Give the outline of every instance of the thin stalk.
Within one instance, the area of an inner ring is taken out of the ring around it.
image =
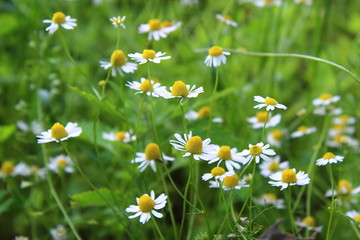
[[[252,231],[253,220],[252,217],[253,216],[252,213],[253,191],[253,184],[255,175],[256,167],[256,162],[254,158],[253,161],[253,169],[251,179],[250,186],[249,190],[250,188],[249,201],[249,211],[250,227],[250,231]]]
[[[233,190],[232,188],[230,194],[228,204],[226,204],[226,202],[223,192],[222,185],[220,185],[220,190],[222,193],[221,195],[225,206],[226,205],[227,205],[225,215],[219,230],[218,230],[217,234],[220,234],[222,231],[226,221],[228,224],[229,229],[231,229],[231,225],[229,221],[228,216],[230,210],[230,206],[232,203],[231,198],[232,200],[232,196]],[[230,202],[231,200],[231,204]]]
[[[181,111],[182,115],[181,113],[182,117],[183,125],[186,136],[188,133],[187,125],[184,113],[183,105],[180,103],[179,106],[180,104]]]
[[[330,172],[331,187],[332,193],[331,204],[330,215],[328,225],[326,237],[326,240],[329,240],[330,238],[330,232],[332,223],[333,215],[336,206],[335,205],[335,201],[334,190],[335,192],[334,182],[332,166],[333,165],[329,164],[330,170]]]
[[[117,28],[117,36],[116,45],[116,49],[119,49],[120,40],[120,36],[121,28],[119,25]]]
[[[265,122],[263,127],[260,139],[260,141],[261,143],[264,137],[266,127],[269,117],[269,111],[267,111]]]
[[[214,102],[215,96],[217,89],[219,78],[219,72],[218,68],[216,68],[216,72],[215,83],[213,91],[211,98],[211,108],[210,108],[213,113],[214,111]],[[209,118],[207,134],[208,137],[210,132],[212,121],[212,113]]]
[[[192,201],[191,201],[194,206],[198,205],[197,204],[197,199],[199,199],[199,201],[201,201],[200,198],[197,198],[196,195],[199,191],[199,178],[200,180],[199,173],[199,163],[195,162],[195,168],[193,168],[194,172],[194,183],[192,187],[193,187]],[[188,231],[187,238],[187,239],[191,239],[191,236],[194,224],[193,225],[195,214],[191,214],[190,217],[188,226],[189,225],[190,227]],[[192,157],[193,161],[194,163],[194,159]]]
[[[353,223],[351,223],[351,225],[355,233],[358,238],[359,240],[360,238],[360,233],[359,229],[357,225]]]
[[[162,234],[156,222],[155,217],[152,218],[152,219],[156,230],[160,237],[160,239],[165,239]]]
[[[287,203],[288,210],[291,226],[293,237],[294,240],[296,239],[296,227],[294,223],[293,212],[291,208],[291,187],[289,186],[287,190],[284,191],[288,193],[286,195],[284,192]]]

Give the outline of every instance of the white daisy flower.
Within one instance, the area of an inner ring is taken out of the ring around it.
[[[184,114],[185,119],[190,120],[202,119],[206,118],[211,117],[212,113],[211,108],[207,106],[203,106],[205,107],[200,108],[198,112],[197,112],[193,110],[188,111],[185,115]],[[223,122],[223,119],[219,117],[217,117],[212,119],[212,122],[221,123]]]
[[[356,122],[356,118],[354,117],[348,116],[350,115],[342,114],[344,115],[340,115],[340,116],[333,119],[333,123],[337,125],[340,124],[338,125],[349,124],[355,124]]]
[[[15,167],[13,163],[9,161],[6,161],[2,163],[0,171],[0,178],[4,178],[10,176],[15,176],[15,171],[14,173]]]
[[[221,47],[217,46],[213,46],[208,50],[208,54],[209,54],[206,58],[204,63],[209,67],[215,66],[213,67],[218,67],[222,64],[226,64],[226,59],[225,55],[230,55],[230,52],[224,51],[223,50]]]
[[[219,166],[220,165],[222,161],[224,161],[227,169],[228,171],[232,172],[234,168],[239,169],[241,168],[240,163],[244,162],[244,159],[241,154],[237,152],[237,148],[232,148],[231,150],[229,146],[219,146],[215,145],[210,153],[213,157],[208,163],[211,164],[217,162],[218,162],[217,166]]]
[[[160,86],[160,83],[156,83],[152,80],[144,79],[146,78],[142,78],[141,77],[140,82],[134,81],[130,82],[129,80],[125,86],[138,91],[134,94],[146,93],[148,96],[159,97],[159,96],[156,92],[156,88],[157,90]]]
[[[286,169],[281,172],[274,173],[269,178],[275,181],[269,181],[268,183],[273,186],[280,187],[282,188],[280,190],[286,189],[288,186],[299,185],[305,185],[310,183],[310,179],[306,173],[302,171],[297,172],[296,174],[296,169]]]
[[[253,107],[259,109],[266,107],[266,111],[274,110],[276,108],[282,109],[286,110],[288,108],[285,105],[281,104],[280,104],[273,98],[268,97],[264,98],[260,96],[254,96],[254,101],[262,103],[255,106]]]
[[[32,174],[32,170],[31,167],[30,167],[26,164],[22,162],[21,162],[17,164],[14,169],[14,176],[25,176],[23,177],[30,176]]]
[[[69,122],[65,127],[62,124],[58,123],[53,124],[53,126],[49,130],[42,132],[41,131],[41,135],[37,135],[38,138],[37,143],[46,143],[56,141],[54,142],[64,141],[72,137],[77,137],[81,134],[82,130],[82,128],[77,126],[79,125],[76,123]]]
[[[323,93],[325,94],[320,95],[320,97],[313,100],[313,105],[318,106],[323,105],[328,105],[335,102],[337,102],[342,98],[339,96],[334,96],[328,93]]]
[[[67,238],[67,231],[65,227],[61,225],[59,225],[55,228],[50,229],[50,233],[53,239],[54,240],[66,240]]]
[[[212,172],[203,174],[202,179],[202,180],[207,181],[213,178],[216,180],[218,180],[222,181],[223,179],[226,175],[225,173],[226,173],[224,168],[220,167],[215,167],[210,171]]]
[[[328,152],[324,154],[322,158],[318,159],[317,158],[316,165],[321,166],[327,165],[329,162],[330,164],[335,163],[342,162],[344,158],[343,156],[337,155],[332,154],[334,153]]]
[[[169,32],[161,26],[161,23],[159,19],[152,19],[146,24],[142,24],[138,27],[138,31],[140,34],[145,33],[149,33],[148,35],[148,39],[150,42],[153,38],[155,41],[159,41],[161,37],[162,38],[166,38]]]
[[[280,163],[280,156],[276,156],[276,157],[269,161],[264,161],[260,164],[259,168],[261,169],[261,175],[265,176],[263,177],[268,177],[273,174],[279,171],[281,171],[289,168],[289,162],[287,161]]]
[[[124,24],[124,23],[126,16],[119,16],[117,17],[111,17],[110,20],[114,26],[115,27],[122,27],[124,29],[126,28]]]
[[[25,236],[17,236],[13,239],[16,240],[29,240],[29,238]]]
[[[325,115],[338,115],[342,113],[342,108],[337,108],[332,105],[321,105],[317,107],[316,107],[313,112],[316,115],[324,116]]]
[[[340,199],[346,200],[350,200],[352,196],[355,196],[359,194],[360,192],[360,186],[353,189],[352,184],[348,181],[344,179],[342,179],[338,182],[337,186],[337,190],[334,191],[334,196],[339,196]],[[326,197],[332,197],[332,191],[330,188],[325,194]]]
[[[194,160],[198,160],[202,159],[207,161],[211,159],[213,156],[209,153],[214,150],[214,145],[210,144],[211,141],[210,138],[203,140],[198,136],[192,136],[192,131],[190,131],[188,135],[184,133],[184,138],[179,134],[174,134],[176,140],[170,140],[170,143],[175,149],[187,152],[182,156],[184,157],[188,157],[193,154]]]
[[[259,164],[260,158],[266,161],[272,161],[270,160],[272,159],[267,156],[268,155],[272,156],[276,154],[273,149],[267,149],[271,146],[269,144],[263,145],[265,144],[261,142],[254,145],[250,144],[248,145],[249,149],[246,149],[244,150],[239,154],[246,157],[243,162],[243,164],[245,164],[252,160],[254,158],[257,164],[258,162]]]
[[[112,70],[112,76],[116,76],[116,74],[118,74],[122,76],[124,75],[123,72],[128,73],[133,73],[136,69],[137,71],[137,64],[128,62],[124,53],[122,50],[116,49],[118,50],[114,50],[110,58],[110,62],[104,61],[100,61],[100,66],[106,70],[112,67],[111,72]]]
[[[354,134],[356,129],[352,126],[348,126],[344,124],[334,124],[329,130],[329,136],[333,137],[338,135],[341,134]]]
[[[295,223],[298,227],[304,228],[310,231],[321,232],[323,228],[323,226],[320,226],[316,227],[316,223],[314,217],[310,216],[308,216],[302,219],[303,220],[297,219]]]
[[[125,211],[129,213],[136,213],[133,215],[129,216],[130,219],[135,218],[140,216],[140,221],[143,225],[144,224],[151,218],[151,214],[157,218],[162,218],[164,215],[154,210],[159,210],[165,207],[166,203],[167,196],[163,193],[158,197],[155,200],[155,195],[154,191],[151,191],[150,196],[147,194],[142,195],[140,198],[136,198],[137,204],[139,205],[130,205]]]
[[[69,157],[65,155],[59,155],[53,158],[50,158],[48,166],[48,169],[58,174],[59,172],[63,171],[67,173],[73,173],[74,171],[73,163]]]
[[[162,30],[166,32],[168,34],[172,32],[177,30],[177,29],[181,27],[182,23],[183,22],[177,22],[169,20],[167,21],[165,21],[161,23]]]
[[[53,14],[52,20],[46,19],[41,22],[46,23],[51,23],[50,26],[45,29],[47,31],[49,31],[49,34],[53,34],[59,27],[60,26],[66,29],[72,29],[76,26],[77,26],[76,22],[77,20],[69,16],[65,16],[65,14],[61,12],[57,12]]]
[[[285,131],[280,129],[276,129],[272,131],[267,135],[267,143],[268,141],[270,145],[278,147],[278,148],[281,147],[282,141],[285,137]]]
[[[346,135],[342,133],[339,134],[335,136],[331,139],[327,141],[327,145],[330,147],[337,148],[339,148],[345,145],[352,147],[356,149],[357,149],[359,145],[359,141],[356,139]]]
[[[166,52],[163,53],[159,51],[160,52],[155,53],[155,51],[150,49],[144,49],[142,54],[140,53],[132,53],[127,55],[131,58],[131,59],[136,61],[140,64],[143,64],[149,61],[152,62],[157,63],[157,64],[161,62],[161,60],[166,60],[171,58],[171,56],[162,56],[166,54]]]
[[[284,199],[277,199],[276,195],[272,193],[265,193],[258,198],[254,198],[254,202],[261,206],[272,205],[276,208],[279,209],[285,209]]]
[[[360,213],[354,210],[346,212],[346,216],[347,216],[353,219],[353,221],[354,219],[360,228]]]
[[[282,4],[281,0],[254,0],[253,2],[255,6],[259,7],[274,6],[280,6]]]
[[[116,132],[103,132],[102,135],[103,139],[110,141],[121,141],[125,143],[130,143],[128,142],[134,141],[136,140],[136,136],[131,134],[133,133],[131,131],[125,132],[127,131],[118,131]]]
[[[132,160],[131,159],[131,163],[139,163],[141,164],[137,167],[141,170],[139,171],[142,172],[149,166],[154,170],[152,171],[156,172],[156,162],[154,161],[160,160],[161,162],[161,155],[160,150],[158,144],[154,143],[149,143],[146,147],[144,153],[139,153],[141,152],[136,153],[136,158]],[[174,158],[167,156],[163,153],[162,156],[166,164],[166,161],[174,161]]]
[[[155,93],[162,97],[166,99],[179,98],[180,100],[180,104],[182,104],[183,99],[186,98],[196,98],[199,94],[204,92],[203,87],[200,87],[196,89],[196,85],[190,86],[191,85],[187,85],[182,81],[175,81],[175,82],[171,88],[170,86],[170,93],[168,90],[167,91],[165,86],[159,87],[156,89]]]
[[[280,114],[276,114],[276,115],[272,117],[271,114],[266,111],[259,111],[261,112],[257,112],[255,117],[246,118],[248,119],[246,120],[251,124],[253,129],[263,128],[266,121],[266,128],[271,127],[273,127],[279,124],[281,120],[281,116]]]
[[[36,177],[37,176],[42,179],[45,179],[47,171],[47,169],[45,168],[39,168],[38,166],[34,165],[32,166],[31,167],[32,175],[33,173]]]
[[[316,127],[309,127],[307,126],[303,125],[299,127],[295,132],[291,133],[290,137],[292,138],[296,138],[306,135],[310,134],[316,131],[317,130]]]
[[[232,189],[236,189],[239,190],[244,187],[249,187],[249,180],[245,179],[248,177],[244,177],[243,179],[239,180],[239,178],[237,174],[233,172],[227,172],[225,176],[223,178],[221,184],[217,181],[209,181],[210,186],[208,187],[213,188],[218,188],[221,186],[226,191],[228,191]]]
[[[226,23],[228,25],[232,25],[230,26],[236,27],[239,25],[234,21],[233,20],[231,16],[227,15],[216,14],[216,18],[221,21]]]
[[[295,3],[300,4],[312,5],[313,1],[311,0],[294,0]]]

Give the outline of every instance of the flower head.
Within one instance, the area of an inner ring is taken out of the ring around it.
[[[278,6],[281,5],[281,0],[254,0],[253,2],[255,6],[260,7],[274,6]]]
[[[275,173],[270,176],[270,179],[275,180],[267,182],[272,186],[281,187],[280,191],[281,190],[285,189],[289,186],[298,185],[305,185],[310,183],[310,179],[307,174],[302,171],[297,172],[296,174],[296,169],[285,169],[285,170]]]
[[[124,29],[126,28],[124,24],[124,23],[126,16],[120,16],[116,17],[111,17],[110,20],[114,26],[114,27],[118,27],[120,26]]]
[[[261,142],[254,145],[250,144],[248,145],[249,149],[246,149],[244,150],[239,154],[246,157],[244,160],[243,164],[245,164],[249,162],[250,160],[254,158],[257,164],[258,162],[259,164],[260,158],[266,161],[271,161],[271,157],[270,159],[267,155],[271,155],[270,156],[277,154],[271,149],[267,149],[271,146],[269,144],[263,145],[265,144]]]
[[[181,22],[177,22],[175,23],[171,21],[166,21],[162,23],[159,19],[152,19],[146,24],[141,24],[138,29],[139,34],[145,33],[149,33],[148,35],[148,39],[150,42],[153,38],[155,41],[159,41],[162,38],[166,38],[169,33],[176,30],[177,29],[181,26]]]
[[[181,27],[182,23],[183,22],[177,22],[170,20],[168,20],[161,23],[162,30],[168,34],[172,32],[177,30],[177,29]]]
[[[143,224],[147,222],[151,217],[151,215],[152,215],[158,218],[162,218],[163,216],[162,214],[156,211],[161,209],[165,207],[166,203],[167,196],[163,193],[155,199],[155,195],[154,191],[151,191],[150,196],[147,194],[142,195],[140,198],[136,198],[137,204],[139,205],[131,205],[124,211],[131,213],[136,213],[133,215],[129,216],[130,219],[135,218],[140,216],[140,222]]]
[[[354,117],[352,117],[346,114],[344,114],[340,115],[340,116],[333,119],[333,123],[336,124],[341,124],[339,125],[346,124],[355,124],[356,122],[356,118]]]
[[[265,193],[258,198],[254,198],[254,201],[258,204],[262,206],[270,205],[274,205],[275,208],[280,209],[284,209],[285,207],[284,203],[284,199],[277,199],[276,195],[272,193]]]
[[[330,164],[335,163],[342,162],[344,158],[344,157],[339,155],[335,155],[331,152],[328,152],[324,154],[322,158],[321,158],[316,161],[316,165],[321,166],[327,165],[329,162]]]
[[[212,169],[210,173],[207,173],[203,174],[202,179],[202,180],[207,181],[213,178],[216,180],[218,180],[222,181],[225,176],[226,176],[226,172],[224,168],[220,167],[217,166]]]
[[[15,168],[13,163],[9,161],[6,161],[2,163],[0,171],[0,176],[1,178],[10,176],[14,176],[15,174],[14,172]]]
[[[130,143],[128,142],[134,141],[136,140],[136,136],[131,134],[133,133],[131,131],[125,132],[127,131],[118,131],[116,132],[103,132],[102,135],[103,139],[110,141],[121,141],[125,143]]]
[[[227,15],[216,14],[216,18],[221,21],[226,23],[228,25],[232,25],[230,26],[236,27],[239,25],[234,21],[233,20],[231,16]]]
[[[253,129],[263,128],[265,125],[266,122],[266,128],[271,127],[273,127],[279,124],[281,120],[281,116],[280,114],[276,114],[276,115],[272,117],[271,114],[266,111],[259,111],[261,112],[257,112],[255,117],[253,117],[247,118],[247,121],[251,124]]]
[[[131,58],[131,59],[136,61],[140,64],[143,64],[149,61],[149,62],[160,63],[161,60],[166,60],[171,58],[171,56],[162,56],[166,54],[166,52],[163,53],[159,51],[159,52],[156,53],[154,50],[150,49],[144,49],[142,54],[140,53],[132,53],[127,55]]]
[[[74,171],[73,163],[69,157],[65,155],[59,155],[53,158],[50,158],[48,166],[48,169],[56,173],[63,172],[61,171],[68,173],[73,173]]]
[[[181,105],[184,98],[196,98],[199,94],[204,92],[203,87],[200,87],[196,89],[196,85],[190,86],[191,85],[187,85],[182,81],[175,81],[175,82],[171,88],[170,86],[170,93],[168,90],[167,91],[165,86],[160,87],[156,89],[155,93],[166,99],[178,98],[181,100],[180,103]]]
[[[249,182],[245,179],[248,177],[244,177],[244,178],[240,180],[238,175],[236,173],[232,172],[226,172],[222,178],[222,180],[221,184],[217,181],[209,181],[210,185],[210,188],[219,188],[220,186],[226,191],[233,189],[235,189],[239,190],[244,187],[249,187]]]
[[[260,165],[261,173],[264,177],[268,177],[273,174],[279,171],[290,168],[289,167],[289,162],[287,161],[280,163],[280,158],[281,157],[277,156],[276,157],[269,161],[263,161]]]
[[[137,167],[141,170],[139,171],[142,172],[150,165],[154,172],[156,172],[156,160],[160,160],[162,159],[166,162],[167,161],[174,161],[174,158],[167,156],[164,154],[162,154],[162,158],[158,144],[154,143],[149,143],[146,147],[144,153],[139,153],[141,152],[136,153],[136,158],[131,161],[131,163],[139,163],[141,164]]]
[[[285,134],[284,130],[278,129],[274,129],[276,130],[272,130],[267,136],[267,140],[269,143],[270,144],[277,147],[280,147],[283,139],[285,138]]]
[[[76,123],[69,122],[65,127],[62,124],[58,123],[53,124],[53,126],[49,130],[42,132],[41,131],[41,135],[37,135],[38,139],[37,143],[46,143],[56,141],[54,142],[64,141],[72,137],[77,137],[81,134],[82,130],[82,128],[77,126],[79,125]]]
[[[294,2],[298,4],[302,4],[311,5],[313,1],[314,0],[294,0]]]
[[[231,148],[228,146],[221,146],[214,145],[214,146],[213,150],[209,153],[214,157],[207,163],[211,164],[217,162],[218,162],[218,166],[220,165],[222,161],[224,161],[227,169],[229,171],[233,171],[234,168],[239,169],[240,169],[240,164],[238,163],[243,163],[244,159],[240,153],[238,153],[236,148]]]
[[[324,93],[320,95],[319,98],[314,99],[313,101],[313,105],[318,106],[323,105],[321,106],[325,106],[338,101],[340,100],[340,96],[334,96],[328,93]]]
[[[311,216],[306,216],[308,217],[304,217],[302,220],[298,219],[295,223],[300,227],[305,228],[310,231],[321,232],[323,227],[324,226],[320,226],[316,227],[316,223],[315,218]]]
[[[354,210],[350,211],[349,210],[346,214],[346,216],[350,217],[351,219],[355,220],[355,221],[358,225],[360,228],[360,212],[358,212]]]
[[[299,127],[295,132],[291,133],[291,138],[296,138],[306,135],[310,134],[316,131],[317,130],[316,127],[311,127],[303,125]]]
[[[72,18],[69,16],[65,16],[65,14],[61,12],[58,12],[54,13],[52,18],[51,20],[47,19],[43,20],[43,23],[52,23],[44,30],[49,31],[49,34],[53,34],[59,27],[60,26],[66,29],[72,29],[77,25],[76,22],[77,20]]]
[[[152,80],[144,79],[146,78],[142,78],[141,77],[140,82],[135,81],[129,82],[128,81],[125,85],[132,89],[136,90],[138,91],[134,94],[146,93],[148,96],[159,97],[159,96],[156,92],[159,87],[160,87],[160,83],[156,83]]]
[[[193,110],[188,111],[185,115],[185,119],[190,120],[202,119],[211,117],[212,115],[212,111],[210,107],[209,106],[205,106],[201,108],[197,111],[197,112]],[[218,117],[212,119],[212,122],[222,123],[223,121],[223,119]]]
[[[276,108],[282,109],[286,110],[288,108],[284,105],[282,104],[280,104],[274,98],[268,97],[264,98],[260,96],[255,96],[254,99],[254,101],[261,103],[253,107],[255,108],[262,109],[260,108],[266,107],[266,111],[274,110]]]
[[[222,64],[224,64],[226,63],[226,59],[225,55],[230,55],[230,52],[224,51],[223,50],[221,47],[217,46],[213,46],[208,50],[208,54],[209,54],[206,58],[204,63],[209,67],[215,66],[213,67],[218,67]]]
[[[55,228],[50,229],[50,233],[53,239],[56,240],[66,240],[67,238],[67,231],[65,227],[61,225],[59,225]]]
[[[110,62],[104,61],[100,61],[100,66],[106,70],[112,67],[111,72],[112,70],[112,76],[116,76],[116,74],[118,74],[122,76],[124,75],[123,72],[128,73],[133,73],[136,69],[137,71],[137,64],[127,62],[126,56],[122,50],[116,49],[118,50],[114,50],[110,58]]]

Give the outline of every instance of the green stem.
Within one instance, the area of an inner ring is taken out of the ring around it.
[[[250,188],[249,201],[249,211],[250,227],[250,231],[252,231],[253,220],[252,217],[253,216],[252,213],[253,191],[253,184],[255,176],[256,166],[256,162],[254,158],[252,159],[253,161],[253,169],[251,179],[250,186],[249,190]]]
[[[214,111],[214,102],[215,96],[217,89],[219,78],[219,72],[218,68],[216,68],[216,72],[215,83],[213,91],[211,98],[211,106],[210,108],[213,113]],[[209,136],[210,131],[212,122],[212,113],[209,117],[208,128],[207,132],[207,136]]]
[[[119,25],[117,28],[117,38],[116,45],[116,49],[119,49],[120,40],[120,36],[121,28]]]
[[[153,222],[157,232],[159,234],[160,238],[161,239],[165,239],[162,234],[156,222],[155,217],[152,217]]]
[[[267,111],[265,122],[263,127],[260,139],[260,142],[262,142],[263,138],[264,138],[266,126],[269,118],[269,111]]]
[[[332,166],[333,165],[329,164],[330,170],[330,172],[331,187],[332,193],[331,204],[330,215],[328,225],[326,237],[326,240],[329,240],[330,238],[330,232],[332,223],[333,215],[333,214],[335,210],[335,198],[334,193],[335,189],[334,186],[334,182]]]
[[[185,133],[185,134],[189,134],[188,133],[187,125],[184,113],[183,105],[181,104],[179,104],[181,109],[182,117],[183,125]]]
[[[291,187],[289,186],[287,190],[284,191],[287,191],[287,194],[285,194],[285,199],[286,197],[287,203],[288,211],[291,224],[291,226],[293,237],[294,240],[296,239],[296,227],[294,223],[293,212],[291,209]]]
[[[360,238],[360,232],[358,227],[355,223],[351,223],[351,225],[354,231],[358,238],[359,240]]]

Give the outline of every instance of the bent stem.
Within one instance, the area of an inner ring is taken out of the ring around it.
[[[328,225],[326,237],[326,240],[329,240],[330,238],[330,232],[332,223],[333,215],[334,212],[336,207],[335,205],[334,194],[335,189],[334,188],[334,183],[333,174],[332,165],[330,163],[330,171],[331,189],[332,193],[331,204],[330,215]]]

